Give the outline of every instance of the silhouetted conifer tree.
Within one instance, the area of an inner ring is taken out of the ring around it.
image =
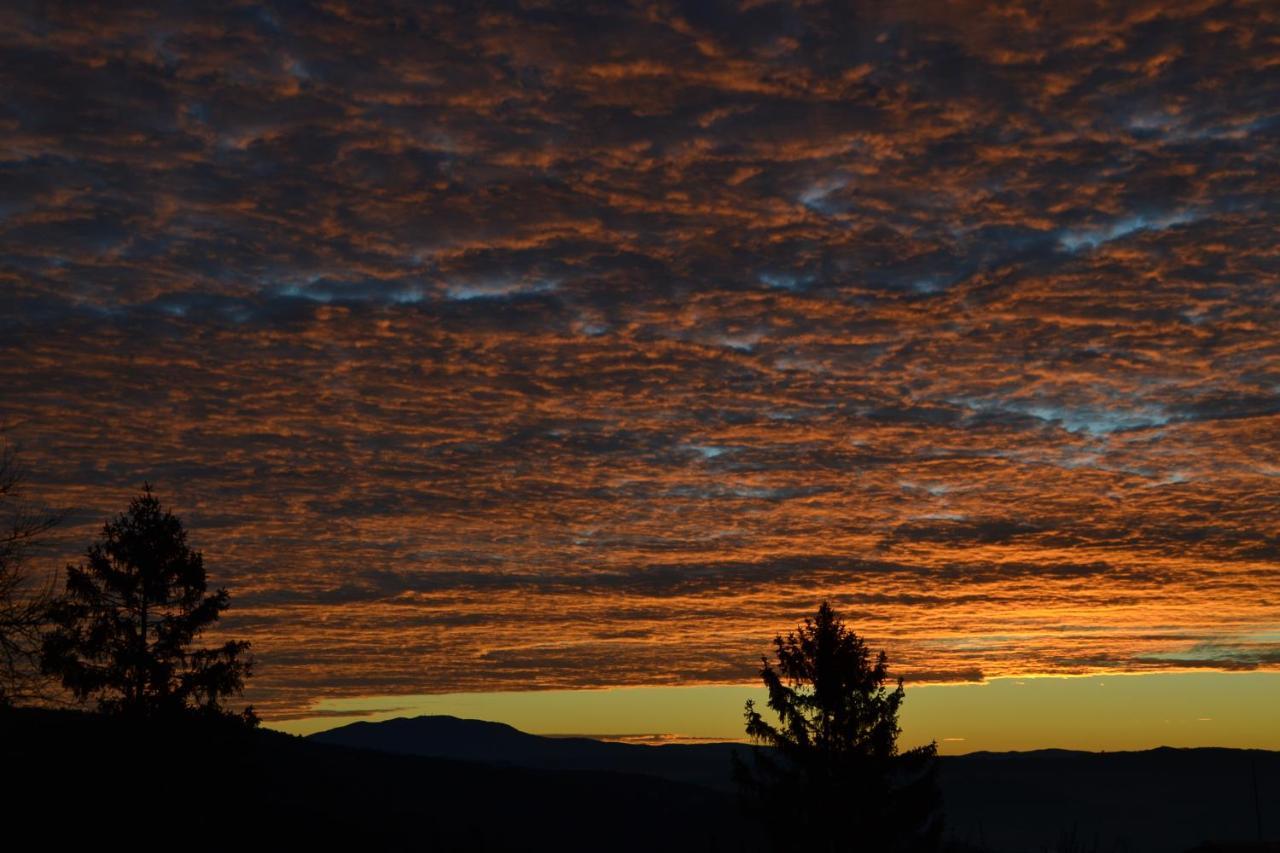
[[[94,697],[102,711],[150,718],[192,711],[219,716],[230,716],[222,707],[224,697],[240,694],[252,666],[248,641],[231,641],[214,648],[191,648],[194,641],[230,604],[225,588],[208,594],[201,552],[190,549],[181,521],[165,509],[146,485],[143,494],[131,501],[127,512],[104,525],[101,540],[89,547],[83,567],[68,566],[65,595],[51,610],[53,629],[44,636],[42,662],[46,671],[57,676],[82,701]],[[248,723],[257,723],[251,708],[238,715]]]
[[[807,618],[795,632],[775,638],[776,665],[763,657],[760,673],[769,694],[768,705],[778,716],[777,726],[765,721],[751,700],[745,704],[746,731],[754,742],[774,748],[755,751],[753,767],[735,757],[735,773],[749,809],[765,822],[777,849],[813,851],[922,851],[936,849],[941,831],[941,799],[936,783],[936,743],[902,752],[897,750],[898,712],[905,694],[900,678],[894,691],[885,688],[889,668],[883,651],[874,660],[865,644],[824,601],[814,618]]]

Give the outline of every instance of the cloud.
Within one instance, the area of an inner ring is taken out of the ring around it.
[[[1186,649],[1273,623],[1277,595],[1274,439],[1280,416],[1280,303],[1276,302],[1277,82],[1266,40],[1278,23],[1267,5],[1013,8],[995,17],[976,4],[922,2],[907,8],[774,3],[718,8],[666,3],[592,9],[404,7],[119,8],[92,18],[53,8],[0,11],[0,73],[6,146],[0,166],[0,419],[24,447],[42,500],[70,508],[59,549],[71,560],[145,479],[175,506],[235,603],[225,628],[253,640],[263,662],[252,697],[268,714],[292,713],[324,695],[745,680],[770,637],[829,596],[909,674],[1070,672],[1186,666],[1275,666],[1266,649]]]

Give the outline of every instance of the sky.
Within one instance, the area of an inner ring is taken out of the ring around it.
[[[1212,746],[1280,750],[1280,727],[1276,726],[1275,709],[1280,706],[1280,680],[1275,673],[1201,671],[1142,675],[1001,677],[980,682],[911,685],[901,710],[899,747],[908,748],[934,742],[941,754],[1057,748],[1102,751]],[[506,723],[532,733],[550,736],[581,735],[647,745],[744,740],[742,714],[747,698],[763,710],[768,694],[760,685],[680,686],[379,696],[321,700],[305,716],[273,722],[274,727],[295,734],[308,734],[353,722],[441,714]]]
[[[517,694],[576,695],[577,709],[632,688],[661,689],[673,708],[753,680],[769,641],[827,598],[921,697],[989,696],[1025,677],[1084,695],[1112,676],[1192,701],[1230,683],[1280,694],[1280,18],[1274,3],[742,3],[152,4],[95,12],[54,3],[3,5],[0,28],[0,425],[29,470],[29,495],[66,511],[48,561],[71,561],[146,482],[183,519],[215,582],[232,593],[221,631],[252,641],[259,665],[247,695],[270,725],[293,725],[450,696],[496,695],[495,715]],[[626,731],[607,708],[589,719],[595,733],[712,733],[696,714]],[[941,717],[923,736],[949,738]]]

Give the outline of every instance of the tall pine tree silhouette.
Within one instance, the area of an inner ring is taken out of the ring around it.
[[[100,540],[89,547],[84,565],[67,567],[65,594],[51,610],[52,629],[44,636],[42,662],[45,671],[61,678],[63,685],[82,701],[93,698],[101,711],[140,717],[172,716],[192,711],[217,716],[231,716],[222,703],[225,697],[239,695],[252,668],[248,641],[230,641],[213,648],[193,648],[193,644],[230,604],[225,588],[208,593],[202,554],[190,548],[181,521],[162,506],[147,484],[125,513],[104,525]],[[238,715],[248,723],[257,723],[251,707]]]
[[[777,850],[833,851],[923,851],[936,849],[941,831],[940,794],[936,785],[936,743],[898,752],[898,712],[905,696],[901,678],[894,690],[885,689],[889,666],[884,651],[874,658],[863,640],[846,627],[826,601],[795,631],[775,638],[776,665],[763,657],[760,674],[769,693],[768,704],[778,717],[776,726],[765,720],[751,700],[745,704],[746,731],[753,741],[773,748],[755,751],[753,766],[734,756],[735,772],[748,808],[765,823]]]

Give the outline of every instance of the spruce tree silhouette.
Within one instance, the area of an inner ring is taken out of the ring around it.
[[[191,648],[194,641],[230,604],[225,588],[208,594],[202,554],[190,548],[180,519],[164,509],[147,484],[142,494],[131,501],[127,511],[104,525],[100,541],[89,547],[83,567],[68,566],[65,593],[49,612],[53,627],[44,637],[41,662],[46,672],[60,677],[64,686],[82,701],[94,697],[101,711],[137,717],[171,717],[192,712],[218,717],[234,716],[253,726],[258,721],[250,707],[235,716],[222,707],[224,697],[239,695],[252,668],[248,641],[229,641],[216,648]]]
[[[901,678],[893,691],[885,689],[889,666],[884,651],[873,660],[865,642],[845,626],[827,602],[823,602],[814,618],[806,618],[796,631],[775,638],[776,666],[763,657],[760,674],[769,693],[768,706],[779,716],[776,727],[765,720],[750,700],[745,704],[746,731],[753,742],[773,748],[754,751],[754,767],[734,756],[734,770],[747,808],[764,822],[776,849],[814,851],[923,851],[936,849],[942,828],[941,799],[936,782],[936,742],[900,753],[897,748],[898,712],[905,696]]]

